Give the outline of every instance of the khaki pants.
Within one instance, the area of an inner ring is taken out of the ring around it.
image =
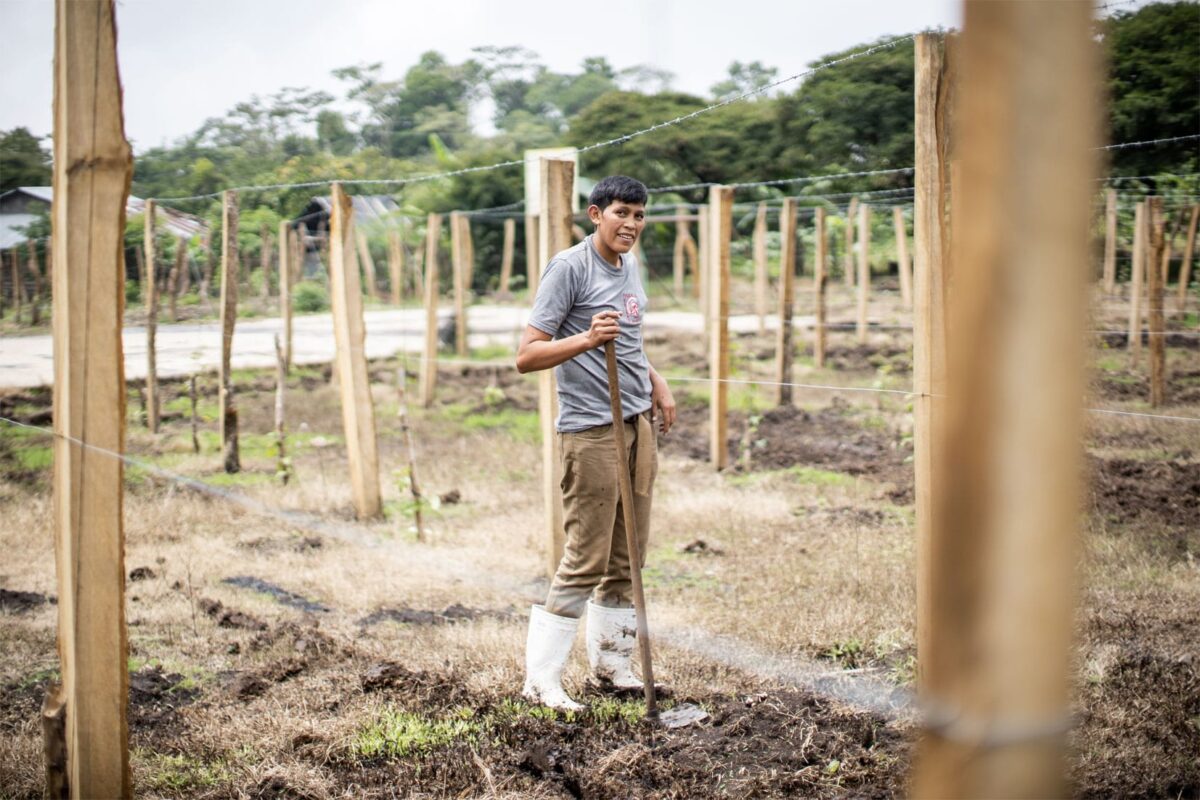
[[[559,446],[563,472],[562,483],[565,537],[564,555],[555,573],[545,605],[546,610],[554,615],[578,618],[583,615],[588,598],[595,592],[595,603],[609,607],[630,607],[632,603],[630,564],[617,472],[617,461],[611,424],[573,433],[559,433]],[[637,418],[637,424],[624,422],[634,496],[634,514],[642,565],[645,561],[649,530],[653,484],[657,471],[656,441],[650,416],[648,412]]]

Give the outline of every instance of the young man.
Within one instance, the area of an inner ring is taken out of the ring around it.
[[[565,711],[583,708],[565,693],[560,680],[580,619],[586,613],[587,650],[592,673],[602,688],[633,691],[643,686],[629,669],[636,634],[627,543],[619,492],[604,344],[615,339],[622,407],[632,483],[639,548],[644,562],[649,530],[652,486],[657,470],[655,421],[665,436],[675,421],[676,405],[668,385],[650,365],[643,350],[642,328],[647,302],[633,248],[645,224],[646,187],[638,181],[624,176],[607,176],[591,192],[587,213],[596,230],[585,241],[554,256],[543,274],[528,324],[516,357],[520,373],[556,368],[560,413],[556,421],[563,472],[562,487],[566,544],[544,606],[532,606],[527,643],[525,697]]]

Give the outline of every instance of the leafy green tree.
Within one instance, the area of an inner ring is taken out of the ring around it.
[[[728,69],[728,78],[712,86],[710,90],[713,96],[718,99],[725,99],[741,95],[753,91],[761,90],[775,81],[778,71],[776,67],[767,67],[758,61],[746,63],[734,61]],[[756,99],[761,99],[762,95],[758,95]]]
[[[339,156],[347,155],[354,150],[357,144],[357,138],[355,134],[348,126],[345,116],[339,112],[331,109],[324,109],[317,114],[316,121],[317,140],[321,149]]]
[[[5,191],[22,186],[37,186],[50,185],[52,178],[51,153],[42,147],[39,138],[34,136],[26,127],[17,127],[9,131],[0,132],[0,191]]]

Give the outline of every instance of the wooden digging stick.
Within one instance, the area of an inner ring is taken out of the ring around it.
[[[651,649],[647,621],[641,571],[641,557],[637,536],[632,485],[630,477],[621,404],[617,361],[614,342],[609,341],[604,344],[605,350],[613,423],[613,435],[617,456],[617,468],[629,560],[636,620],[637,636],[640,648],[644,689],[648,719],[656,721],[658,715],[652,665]]]

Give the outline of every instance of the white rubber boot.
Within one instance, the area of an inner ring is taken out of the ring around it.
[[[602,606],[589,601],[587,607],[586,640],[590,667],[596,683],[601,687],[622,690],[643,690],[643,683],[631,672],[630,665],[636,642],[636,611],[632,608],[611,608]]]
[[[531,701],[560,710],[577,711],[584,709],[582,705],[572,700],[566,693],[561,684],[562,671],[569,655],[578,626],[578,619],[554,615],[546,611],[543,606],[534,605],[531,609],[526,655],[526,676],[522,696]]]

